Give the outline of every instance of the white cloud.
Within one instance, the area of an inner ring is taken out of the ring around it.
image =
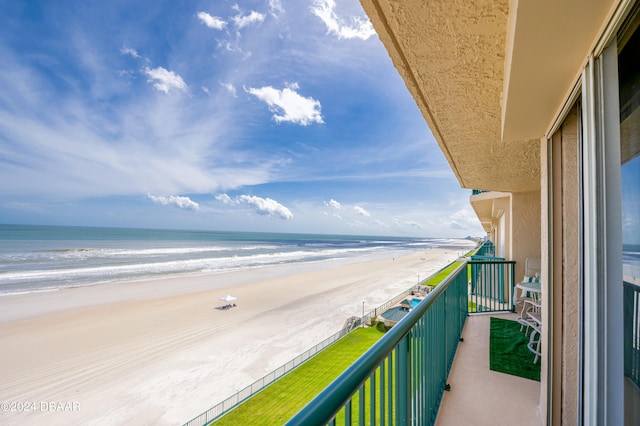
[[[387,224],[380,220],[376,219],[375,218],[372,222],[376,225],[382,228],[389,228],[389,226]]]
[[[280,15],[281,14],[285,13],[285,11],[282,5],[280,0],[269,0],[269,11],[272,16],[276,17]]]
[[[210,92],[208,88],[209,87],[203,86],[201,86],[201,90],[206,93],[209,94],[210,94]]]
[[[371,216],[370,213],[363,208],[359,206],[354,206],[353,210],[357,213],[356,214],[366,217],[370,217]]]
[[[120,49],[121,54],[124,55],[129,55],[137,59],[141,57],[135,49],[124,46],[124,47]]]
[[[258,214],[276,217],[287,220],[293,218],[293,215],[288,208],[274,200],[269,198],[263,198],[255,196],[242,195],[238,197],[239,201],[246,203],[254,207]]]
[[[420,229],[424,229],[424,226],[414,221],[406,221],[405,224],[411,227],[419,228]]]
[[[448,218],[443,220],[448,227],[452,229],[459,230],[475,230],[478,226],[479,222],[477,216],[473,212],[468,209],[462,209],[451,214]]]
[[[213,16],[206,12],[197,12],[197,16],[200,21],[208,27],[213,29],[222,30],[226,27],[227,23],[221,18]]]
[[[226,194],[221,194],[214,197],[218,200],[228,205],[239,205],[240,203],[244,203],[254,208],[257,213],[261,215],[274,217],[286,220],[293,218],[293,215],[289,209],[271,198],[263,198],[255,196],[243,195],[238,196],[233,199]]]
[[[237,91],[235,86],[231,83],[221,83],[222,86],[230,93],[235,97],[237,97]]]
[[[143,70],[145,74],[150,77],[148,82],[153,82],[156,89],[167,94],[171,88],[182,91],[186,91],[188,88],[182,77],[177,74],[162,67],[151,69],[147,67]]]
[[[243,16],[240,14],[232,18],[237,28],[240,29],[244,28],[246,26],[256,23],[260,23],[264,21],[265,15],[255,11],[251,11],[248,15]]]
[[[180,208],[190,210],[199,210],[199,204],[193,201],[188,197],[170,195],[172,196],[157,196],[149,193],[147,196],[150,199],[156,204],[165,205],[174,205]]]
[[[315,0],[311,9],[313,14],[317,16],[323,21],[327,28],[328,33],[334,33],[340,39],[357,39],[366,40],[375,35],[375,31],[371,23],[367,18],[359,17],[353,17],[350,24],[345,23],[335,12],[336,5],[334,0]]]
[[[314,122],[319,123],[324,123],[321,113],[321,103],[311,97],[306,98],[297,93],[298,85],[295,83],[281,90],[276,89],[270,86],[259,88],[252,88],[246,89],[248,93],[252,94],[269,105],[270,110],[274,113],[273,117],[276,122],[290,122],[300,124],[306,126]]]
[[[233,201],[226,193],[224,194],[220,194],[215,196],[216,199],[228,205],[237,205],[237,202]]]
[[[337,201],[333,199],[330,199],[328,202],[326,201],[323,203],[327,206],[333,207],[334,208],[339,209],[341,208],[341,204]]]

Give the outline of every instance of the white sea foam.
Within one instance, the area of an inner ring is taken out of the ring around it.
[[[131,281],[167,275],[173,276],[212,273],[290,263],[325,261],[331,259],[345,259],[383,252],[414,251],[436,246],[458,244],[462,249],[471,242],[461,240],[437,239],[420,239],[310,235],[208,232],[204,231],[181,231],[28,226],[0,225],[0,293],[29,292],[118,281]]]

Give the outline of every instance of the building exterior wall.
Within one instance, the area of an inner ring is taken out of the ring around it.
[[[540,174],[540,234],[542,243],[540,252],[541,254],[541,271],[542,293],[548,295],[550,287],[549,282],[550,272],[551,266],[549,261],[552,249],[551,245],[547,243],[550,238],[550,226],[551,220],[550,213],[551,197],[549,173],[550,175],[550,165],[547,160],[549,156],[549,147],[546,138],[542,138],[540,145],[540,157],[541,161]],[[539,404],[539,417],[546,420],[549,394],[548,374],[549,364],[549,346],[546,338],[549,334],[549,322],[551,317],[550,312],[551,305],[548,297],[542,297],[541,301],[542,321],[541,366],[541,380]],[[544,420],[544,424],[548,423]]]
[[[579,395],[580,323],[580,243],[579,152],[579,134],[577,110],[575,106],[565,119],[561,127],[541,151],[543,176],[542,181],[543,192],[541,197],[543,212],[541,217],[543,246],[542,251],[543,299],[543,350],[547,355],[542,372],[546,380],[541,388],[541,403],[551,403],[550,410],[547,414],[548,423],[573,425],[577,424]]]
[[[516,281],[521,280],[525,273],[525,264],[527,258],[541,259],[541,240],[540,217],[541,213],[540,196],[540,191],[532,191],[530,192],[517,192],[512,194],[512,247],[510,260],[516,260],[515,271],[515,275]]]
[[[578,417],[579,353],[579,313],[580,293],[579,280],[580,276],[579,253],[580,249],[579,232],[580,228],[579,209],[579,177],[578,122],[577,110],[575,107],[565,120],[561,129],[562,135],[562,222],[563,241],[562,252],[562,327],[561,377],[562,425],[575,425]]]
[[[541,271],[543,287],[542,308],[543,312],[542,341],[542,360],[540,409],[545,412],[549,424],[575,425],[579,417],[580,333],[580,234],[579,161],[579,125],[577,111],[575,106],[567,116],[562,125],[549,142],[541,143],[541,192],[540,201],[541,211],[540,220],[541,242]]]
[[[511,259],[512,245],[511,233],[512,227],[512,205],[510,194],[504,197],[494,199],[493,204],[493,212],[495,219],[496,232],[497,236],[495,254],[498,257],[503,257],[507,259]]]
[[[497,132],[488,129],[480,138],[465,126],[459,126],[458,113],[453,113],[453,121],[442,115],[451,110],[448,98],[434,96],[430,89],[445,87],[441,80],[469,89],[457,71],[451,78],[429,67],[447,65],[451,69],[468,70],[457,61],[495,59],[491,52],[477,53],[482,43],[475,42],[474,53],[467,57],[463,51],[450,54],[444,50],[460,44],[471,28],[464,20],[469,16],[493,16],[503,9],[496,3],[489,14],[463,13],[439,2],[399,2],[391,0],[362,0],[388,50],[438,140],[462,186],[510,192],[510,205],[501,212],[496,201],[491,212],[482,212],[489,218],[487,231],[496,245],[496,252],[516,261],[516,278],[523,276],[526,257],[540,257],[541,263],[543,302],[540,415],[546,424],[622,424],[623,393],[621,287],[622,243],[620,209],[621,204],[618,51],[616,45],[623,32],[631,33],[639,29],[624,20],[638,9],[640,2],[633,0],[594,1],[582,8],[567,2],[508,3],[508,25],[497,30],[505,32],[504,85],[501,94],[503,131],[489,148],[477,148],[477,140],[489,141]],[[522,144],[539,154],[539,181],[528,177],[526,184],[515,184],[534,156],[520,154],[521,163],[513,162],[511,156]],[[488,157],[479,159],[459,143],[462,138],[447,131],[459,131],[472,139],[477,150]],[[474,111],[474,96],[466,92],[455,105]],[[483,19],[491,38],[500,20]],[[483,87],[477,75],[499,77],[496,73],[474,73],[472,87]],[[562,78],[558,72],[536,72],[559,64],[566,68]],[[456,152],[473,166],[471,172],[454,156]],[[521,134],[510,130],[526,130],[535,120],[537,127]],[[492,182],[481,179],[499,169]],[[514,105],[518,106],[520,121],[513,119]],[[487,39],[480,30],[473,35],[478,40]],[[452,37],[445,40],[420,31]],[[488,7],[471,2],[464,7]],[[433,57],[420,56],[428,51]]]

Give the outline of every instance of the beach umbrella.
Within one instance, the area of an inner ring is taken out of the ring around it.
[[[223,296],[225,297],[220,298],[220,300],[226,302],[230,302],[236,300],[237,298],[228,294],[229,295]]]

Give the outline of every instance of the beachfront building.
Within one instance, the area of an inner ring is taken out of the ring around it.
[[[638,406],[637,390],[624,373],[624,349],[623,322],[622,242],[637,243],[638,235],[623,235],[622,203],[638,199],[640,180],[636,165],[640,151],[640,39],[638,5],[634,1],[537,2],[509,1],[458,2],[361,0],[364,7],[460,183],[465,188],[483,190],[472,193],[470,202],[495,248],[495,255],[516,261],[516,276],[523,276],[526,258],[540,258],[543,288],[542,373],[538,404],[541,424],[623,424],[625,409]],[[623,232],[638,232],[637,223]]]
[[[462,187],[474,190],[469,201],[495,247],[495,256],[515,261],[515,275],[522,278],[527,259],[539,259],[542,285],[541,382],[527,397],[530,405],[517,407],[518,424],[639,424],[638,357],[638,275],[623,266],[623,245],[640,244],[640,164],[640,0],[535,1],[497,0],[456,2],[440,0],[360,0]],[[508,390],[499,410],[476,410],[471,424],[509,424],[503,416],[523,389],[515,384]],[[452,409],[437,414],[436,424],[464,424],[470,420],[458,416],[473,399],[491,398],[495,391],[488,382],[481,392],[469,393]],[[422,369],[423,358],[410,358],[410,370]],[[413,401],[407,403],[413,415],[423,415]],[[451,374],[466,361],[456,359]],[[637,364],[630,366],[629,353]]]

